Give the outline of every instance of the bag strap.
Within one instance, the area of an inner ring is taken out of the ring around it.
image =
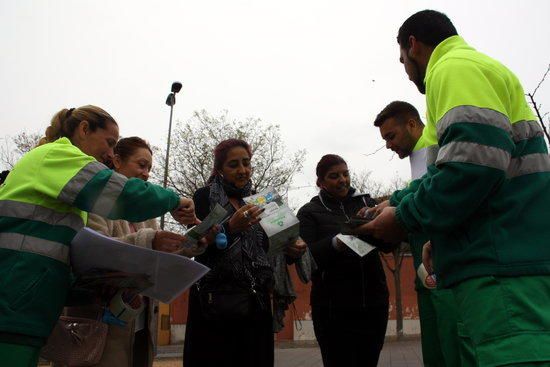
[[[103,314],[103,307],[98,304],[91,304],[93,305],[76,306],[66,307],[63,309],[62,316],[72,317],[76,317],[94,320],[97,321],[101,321]]]

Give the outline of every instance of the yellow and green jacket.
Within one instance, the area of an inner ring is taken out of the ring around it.
[[[173,192],[135,178],[129,179],[113,171],[84,153],[65,137],[54,142],[35,148],[24,156],[15,166],[0,189],[0,342],[8,341],[31,345],[40,346],[51,331],[65,303],[70,283],[70,243],[74,236],[86,224],[88,211],[112,219],[123,219],[136,222],[159,216],[177,207],[180,198]]]
[[[431,149],[428,153],[428,173],[396,195],[392,200],[399,203],[396,210],[397,219],[411,232],[423,232],[429,235],[434,247],[434,266],[437,273],[439,286],[447,287],[469,278],[489,275],[510,276],[550,273],[550,227],[548,223],[548,211],[550,207],[550,159],[540,126],[526,102],[523,89],[516,76],[500,63],[472,48],[458,35],[445,40],[435,48],[428,63],[426,75],[427,125],[422,135]]]

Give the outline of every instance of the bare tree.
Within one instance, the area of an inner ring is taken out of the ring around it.
[[[545,80],[547,76],[550,71],[550,64],[549,64],[546,71],[536,87],[532,93],[527,93],[531,103],[536,113],[545,135],[549,145],[550,143],[550,136],[544,121],[544,119],[548,114],[548,112],[543,114],[541,112],[542,104],[537,104],[535,98],[537,92]],[[550,119],[548,119],[548,123],[550,126]]]
[[[405,188],[407,184],[406,181],[396,174],[387,185],[381,182],[372,177],[372,171],[364,170],[363,171],[351,172],[351,182],[352,186],[362,193],[368,193],[372,197],[381,201],[386,199],[395,191]]]
[[[395,293],[396,321],[396,335],[397,339],[401,339],[403,336],[403,307],[401,287],[401,272],[404,256],[408,251],[408,244],[402,243],[392,251],[392,261],[390,262],[387,255],[380,255],[384,263],[393,276]]]
[[[399,340],[403,335],[403,305],[401,289],[401,267],[405,256],[411,252],[409,243],[402,243],[392,251],[394,265],[392,268],[385,257],[384,262],[393,275],[396,295],[396,333]],[[397,190],[403,189],[407,186],[407,182],[396,174],[391,180],[387,187],[388,191],[390,194]]]
[[[390,181],[386,186],[386,191],[387,195],[391,195],[394,191],[400,190],[406,188],[408,184],[409,183],[400,176],[396,174]]]
[[[387,195],[387,191],[382,182],[375,180],[372,176],[372,171],[365,170],[357,172],[351,172],[351,185],[358,191],[362,193],[367,193],[373,198],[378,198],[382,196]]]
[[[0,164],[2,169],[12,169],[15,164],[19,159],[23,155],[35,147],[38,143],[42,135],[42,134],[34,132],[34,133],[21,132],[12,137],[8,136],[4,137],[0,147]]]
[[[302,169],[303,162],[305,155],[305,150],[298,150],[292,153],[287,151],[281,139],[279,125],[265,123],[258,118],[247,118],[243,120],[231,119],[226,110],[216,117],[205,111],[196,111],[188,122],[176,124],[171,144],[171,154],[169,165],[168,185],[175,189],[180,195],[191,197],[198,188],[205,186],[210,175],[213,165],[213,149],[221,141],[230,138],[236,138],[245,140],[251,145],[253,152],[252,164],[254,169],[252,179],[255,191],[271,186],[278,190],[282,195],[286,195],[294,175]],[[155,178],[159,179],[164,169],[163,159],[166,151],[160,150],[160,154],[156,154],[156,170],[154,174]]]
[[[393,275],[395,294],[396,320],[396,337],[399,339],[403,337],[403,305],[401,287],[401,269],[405,254],[410,253],[410,246],[403,242],[392,251],[392,257],[380,254],[384,264]],[[351,176],[352,185],[361,192],[368,193],[379,202],[388,199],[391,194],[395,191],[406,187],[406,181],[396,174],[386,186],[382,182],[375,180],[372,176],[372,171],[361,171],[357,173],[353,172]]]

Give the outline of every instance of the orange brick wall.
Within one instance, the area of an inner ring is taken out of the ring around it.
[[[412,256],[405,256],[401,268],[401,288],[403,311],[403,319],[419,319],[416,291],[414,289],[415,273]],[[384,261],[383,261],[386,278],[390,296],[390,311],[389,320],[395,320],[395,290],[393,274],[388,269]],[[393,257],[392,255],[385,255],[389,263],[392,267],[394,266]]]
[[[300,282],[296,273],[295,268],[291,266],[290,271],[297,295],[297,298],[294,304],[296,309],[295,317],[293,311],[287,313],[285,320],[285,327],[277,336],[277,340],[292,340],[293,336],[293,327],[294,319],[301,320],[311,320],[311,312],[309,304],[309,296],[311,288],[311,284],[304,284]],[[411,256],[405,256],[401,270],[401,285],[403,308],[404,319],[418,319],[418,312],[416,296],[414,289],[414,282],[415,274]],[[187,319],[188,297],[188,291],[170,304],[171,324],[185,324]],[[388,269],[385,263],[383,262],[390,294],[390,320],[395,320],[395,291],[393,275]],[[392,268],[393,266],[393,255],[385,255]]]
[[[185,324],[187,320],[188,303],[189,295],[189,291],[187,291],[173,301],[170,305],[170,322],[173,324]]]

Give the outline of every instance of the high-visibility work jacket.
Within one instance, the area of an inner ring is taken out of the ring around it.
[[[434,49],[429,61],[425,78],[428,122],[422,134],[428,145],[439,147],[435,162],[428,167],[428,174],[407,189],[410,193],[402,197],[396,211],[396,218],[411,232],[423,232],[429,235],[434,247],[434,266],[437,273],[439,286],[447,287],[469,278],[491,275],[506,276],[541,274],[550,274],[550,227],[547,222],[550,205],[550,159],[541,129],[526,101],[523,89],[516,76],[500,63],[468,46],[460,36],[453,36],[445,40]]]
[[[0,189],[0,341],[25,340],[20,343],[39,346],[50,333],[65,303],[70,281],[69,253],[71,240],[86,223],[88,211],[112,219],[123,219],[134,222],[138,222],[161,215],[177,207],[180,199],[174,192],[138,179],[129,179],[111,170],[84,153],[65,137],[54,142],[35,148],[24,156],[15,166]]]

